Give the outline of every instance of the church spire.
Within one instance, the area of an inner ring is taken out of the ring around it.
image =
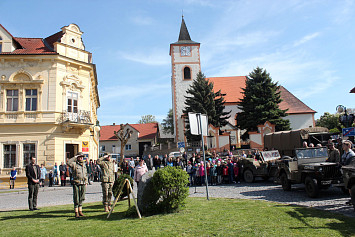
[[[182,15],[182,21],[180,31],[179,37],[178,41],[183,41],[188,40],[186,41],[191,41],[191,39],[187,28],[184,20],[184,18]]]
[[[192,41],[190,37],[189,33],[184,20],[184,16],[182,14],[182,20],[180,30],[178,41],[172,44],[196,44],[197,42]]]

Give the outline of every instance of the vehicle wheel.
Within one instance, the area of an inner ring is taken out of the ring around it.
[[[247,183],[251,183],[254,182],[254,176],[251,170],[249,169],[248,169],[244,171],[244,179]]]
[[[290,191],[291,189],[291,184],[290,180],[288,180],[286,173],[282,173],[280,177],[281,184],[284,191]]]
[[[305,188],[307,193],[309,197],[314,198],[318,196],[319,192],[319,188],[317,182],[317,180],[310,177],[306,177],[305,182]]]
[[[350,190],[344,187],[341,187],[341,189],[343,193],[344,194],[348,196],[350,195],[349,191]]]

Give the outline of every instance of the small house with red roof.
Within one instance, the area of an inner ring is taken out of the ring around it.
[[[21,175],[32,156],[36,156],[38,164],[44,164],[48,169],[56,163],[65,162],[66,158],[71,158],[78,152],[84,152],[89,159],[98,159],[98,138],[99,126],[97,126],[97,109],[100,105],[97,83],[96,67],[92,60],[92,54],[86,50],[82,38],[83,33],[75,23],[62,27],[58,32],[44,37],[30,38],[13,36],[5,27],[0,24],[0,170],[0,175],[6,175],[12,167],[16,167]]]
[[[124,151],[125,157],[134,156],[142,156],[145,149],[154,145],[158,142],[159,127],[157,123],[148,123],[144,124],[127,124],[124,128],[125,130],[129,129],[133,133],[125,146]],[[117,125],[114,123],[113,125],[109,125],[101,126],[100,135],[100,154],[107,152],[112,153],[120,153],[121,146],[120,142],[114,132],[121,130],[121,125]]]

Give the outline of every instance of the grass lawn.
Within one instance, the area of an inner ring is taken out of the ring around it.
[[[79,219],[74,218],[73,206],[69,205],[41,208],[41,210],[33,212],[23,210],[0,212],[0,236],[79,236],[204,236],[328,236],[355,236],[355,219],[324,211],[303,207],[284,205],[263,201],[231,199],[212,199],[208,201],[202,198],[188,198],[186,206],[176,213],[161,215],[148,216],[138,219],[134,213],[133,207],[127,213],[128,205],[127,201],[118,203],[110,219],[106,219],[107,215],[103,210],[101,203],[85,203],[83,211],[87,217]]]

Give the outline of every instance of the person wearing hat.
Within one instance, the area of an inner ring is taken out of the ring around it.
[[[104,210],[105,212],[109,212],[111,210],[111,206],[112,190],[115,179],[115,167],[114,160],[111,159],[111,155],[110,154],[106,154],[106,155],[102,157],[97,160],[97,164],[101,167],[102,174],[101,179],[101,183],[103,195],[103,200]]]
[[[68,166],[71,167],[72,171],[73,181],[73,197],[74,205],[75,217],[77,218],[82,217],[84,216],[82,212],[82,204],[85,199],[86,186],[88,181],[87,174],[87,168],[85,163],[83,159],[85,155],[81,152],[79,152],[72,158],[67,161]]]

